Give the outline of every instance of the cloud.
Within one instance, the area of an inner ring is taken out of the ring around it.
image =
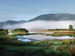
[[[62,28],[61,29],[65,28],[63,29],[67,28],[67,30],[70,24],[73,25],[73,28],[75,28],[75,25],[74,25],[75,21],[31,21],[33,22],[28,22],[20,24],[19,22],[19,24],[9,25],[11,24],[5,25],[1,28],[8,29],[12,30],[16,28],[25,28],[29,30],[41,30],[54,29],[58,28],[58,29]]]

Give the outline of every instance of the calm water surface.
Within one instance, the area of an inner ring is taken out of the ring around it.
[[[39,34],[35,35],[31,35],[23,36],[16,36],[19,40],[27,42],[32,40],[33,41],[47,40],[54,40],[52,39],[56,40],[69,39],[75,39],[74,37],[64,36],[56,37],[52,36],[48,36]]]
[[[28,35],[20,36],[16,36],[18,39],[19,40],[26,42],[32,41],[36,41],[45,40],[54,40],[52,39],[56,40],[69,39],[75,39],[74,37],[64,36],[54,37],[56,36],[49,36],[38,34],[36,35]],[[37,31],[39,32],[28,32],[31,33],[43,33],[52,34],[54,32],[43,32]],[[11,34],[13,33],[9,33],[9,35]]]

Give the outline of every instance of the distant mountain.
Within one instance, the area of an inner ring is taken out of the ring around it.
[[[9,20],[4,22],[0,22],[0,27],[2,27],[4,25],[12,24],[10,25],[14,24],[18,24],[19,23],[20,24],[26,22],[35,21],[39,20],[48,21],[75,21],[75,14],[70,14],[63,13],[59,14],[46,14],[40,15],[35,18],[31,19],[28,21],[23,20],[17,21]]]
[[[35,21],[39,20],[50,21],[74,21],[75,19],[75,14],[70,14],[62,13],[60,14],[44,14],[36,17],[36,18],[29,20],[30,21]]]
[[[8,20],[9,21],[1,22],[0,23],[0,27],[4,26],[2,25],[6,25],[10,24],[11,25],[21,23],[19,24],[26,22],[25,20],[18,21]]]

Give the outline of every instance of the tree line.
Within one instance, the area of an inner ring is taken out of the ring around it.
[[[73,29],[73,25],[69,25],[68,29],[67,28],[65,29],[56,29],[58,28],[54,29],[46,29],[49,31],[56,31],[65,30],[75,30],[75,29]]]

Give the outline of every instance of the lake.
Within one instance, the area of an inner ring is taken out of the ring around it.
[[[47,40],[54,40],[52,39],[56,40],[60,40],[69,39],[75,39],[74,37],[66,36],[58,36],[60,37],[52,36],[47,36],[44,34],[45,35],[38,34],[36,35],[28,35],[20,36],[16,36],[18,39],[19,40],[26,42],[34,41]],[[39,32],[28,32],[31,33],[41,33],[52,34],[54,32],[43,32],[37,31]],[[12,34],[10,31],[9,35]]]
[[[22,36],[16,36],[18,39],[19,40],[26,42],[32,41],[36,41],[45,40],[54,40],[52,39],[56,40],[60,40],[69,39],[75,39],[74,37],[64,36],[57,37],[53,36],[49,36],[38,34],[36,35],[30,35],[24,36],[26,35]]]

